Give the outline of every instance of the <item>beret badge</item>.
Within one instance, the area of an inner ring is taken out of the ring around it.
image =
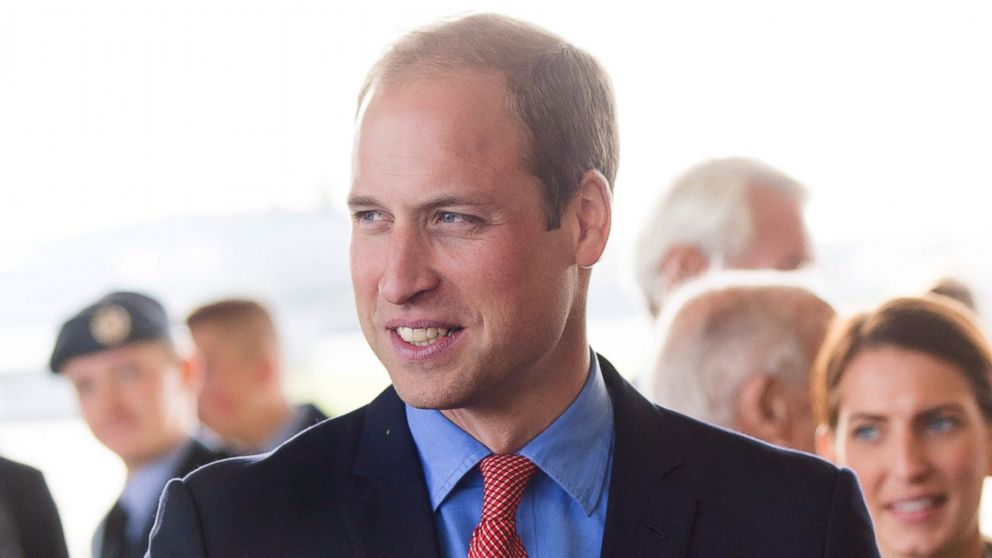
[[[101,344],[108,347],[118,345],[129,337],[131,329],[131,317],[125,308],[115,304],[108,304],[96,310],[90,320],[89,327],[92,337]]]

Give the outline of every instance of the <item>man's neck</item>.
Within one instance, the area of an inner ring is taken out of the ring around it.
[[[587,378],[590,367],[590,352],[587,346],[583,346],[581,354],[558,366],[556,370],[549,370],[541,386],[518,390],[512,398],[500,405],[484,408],[470,407],[440,411],[453,423],[498,455],[515,453],[555,421],[571,404],[580,393]]]
[[[121,456],[124,462],[127,476],[129,478],[136,472],[149,465],[163,458],[179,448],[189,437],[185,432],[178,432],[171,436],[160,446],[159,450],[151,454],[132,457],[127,457]]]
[[[232,438],[232,442],[244,447],[256,450],[262,448],[271,441],[273,437],[285,427],[292,414],[292,409],[286,401],[280,398],[258,407],[250,415],[250,422],[246,421],[245,428],[236,438]]]

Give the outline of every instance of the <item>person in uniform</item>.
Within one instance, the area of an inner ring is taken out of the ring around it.
[[[206,448],[190,436],[195,424],[195,400],[198,382],[192,367],[177,354],[166,312],[159,302],[143,294],[132,292],[114,292],[101,298],[66,321],[59,333],[50,360],[51,371],[68,379],[75,389],[83,417],[95,437],[123,461],[127,474],[123,492],[97,529],[93,539],[93,557],[98,558],[132,558],[144,555],[160,494],[169,479],[182,476],[223,456]]]

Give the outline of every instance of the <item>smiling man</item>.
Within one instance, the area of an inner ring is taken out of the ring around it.
[[[164,494],[151,549],[151,557],[290,556],[519,557],[652,556],[876,556],[873,538],[853,475],[806,455],[786,452],[692,421],[649,404],[591,349],[586,334],[586,299],[591,270],[604,250],[611,226],[611,186],[616,174],[618,151],[613,96],[607,76],[590,55],[542,29],[501,16],[477,15],[424,28],[400,40],[373,68],[361,94],[349,207],[353,215],[351,266],[358,313],[365,337],[390,374],[393,386],[364,408],[314,427],[267,456],[226,462],[171,483]]]
[[[144,556],[160,493],[169,479],[185,475],[197,467],[223,457],[190,438],[193,423],[197,382],[189,366],[179,358],[172,341],[166,312],[159,302],[140,293],[115,291],[80,311],[62,326],[49,363],[53,371],[67,378],[75,389],[83,417],[95,437],[124,461],[127,476],[123,493],[99,526],[93,540],[94,558],[129,558]]]

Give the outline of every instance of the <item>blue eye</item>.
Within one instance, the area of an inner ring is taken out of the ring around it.
[[[372,210],[365,211],[359,211],[354,214],[355,221],[367,222],[371,222],[381,220],[383,217],[381,212]]]
[[[880,435],[879,429],[873,425],[863,425],[853,429],[851,436],[856,439],[868,441],[872,441],[878,439]]]
[[[932,432],[943,433],[953,430],[960,424],[957,418],[949,416],[939,416],[931,419],[926,425],[928,430]]]
[[[450,212],[440,212],[437,217],[438,221],[448,224],[452,224],[464,221],[466,221],[466,217],[458,213]]]

